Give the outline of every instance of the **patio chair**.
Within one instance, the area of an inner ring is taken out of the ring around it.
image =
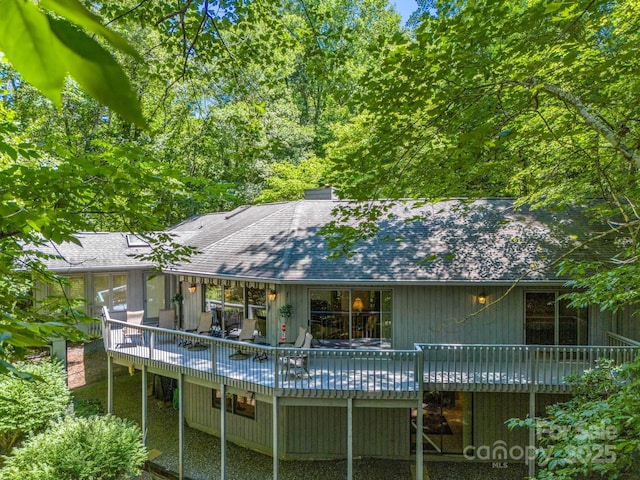
[[[158,327],[163,329],[170,330],[176,330],[176,322],[175,309],[161,309],[159,313]],[[175,336],[171,334],[160,333],[156,335],[157,341],[164,343],[171,342],[175,342]]]
[[[199,324],[196,330],[197,334],[212,336],[212,327],[213,317],[211,312],[200,312]]]
[[[213,318],[211,312],[201,312],[200,314],[198,327],[195,329],[184,330],[186,331],[202,335],[212,335],[212,322]],[[194,342],[190,340],[181,340],[179,345],[184,347],[193,348],[202,346],[202,344],[198,342]]]
[[[241,342],[249,342],[253,343],[255,335],[256,329],[256,319],[244,319],[242,324],[242,328],[238,335],[237,340]],[[246,358],[247,354],[242,351],[242,349],[238,348],[237,351],[230,355],[230,358],[237,359]]]
[[[116,345],[116,348],[124,345],[130,342],[126,340],[137,336],[141,338],[141,344],[144,345],[145,341],[144,332],[139,329],[127,326],[125,326],[122,331],[122,342]],[[144,310],[139,311],[126,311],[126,322],[131,325],[138,326],[142,325],[144,317]],[[134,343],[132,340],[130,343]]]
[[[298,335],[295,341],[291,342],[292,341],[278,342],[279,347],[280,346],[285,345],[291,345],[296,348],[301,348],[305,341],[306,334],[307,332],[307,328],[303,326],[300,326]]]
[[[301,376],[305,371],[310,377],[310,373],[308,369],[308,355],[305,353],[307,349],[311,348],[311,344],[313,337],[308,331],[305,335],[305,339],[299,354],[286,356],[280,358],[281,368],[281,373],[286,373],[288,377],[293,369],[294,376],[297,376],[299,371]]]
[[[159,318],[158,327],[165,329],[175,329],[176,326],[175,321],[175,309],[164,309],[159,311]]]

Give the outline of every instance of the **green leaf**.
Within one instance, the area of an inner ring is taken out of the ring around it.
[[[25,80],[37,88],[46,96],[59,106],[61,91],[64,83],[65,71],[58,42],[52,33],[46,16],[31,1],[13,0],[0,0],[0,48]]]
[[[105,27],[98,16],[94,14],[87,9],[77,0],[43,0],[39,3],[44,7],[54,12],[88,31],[99,35],[109,42],[114,47],[132,56],[141,62],[143,60],[136,50],[121,36],[117,33]]]
[[[102,47],[92,38],[66,21],[50,18],[49,23],[51,30],[63,46],[66,65],[69,72],[85,91],[97,100],[113,109],[129,121],[145,128],[146,126],[137,97],[131,86],[127,76],[111,54]]]
[[[563,7],[565,5],[561,2],[554,2],[546,5],[545,9],[545,13],[551,13],[556,11]]]

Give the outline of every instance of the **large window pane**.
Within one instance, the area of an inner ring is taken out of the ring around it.
[[[247,318],[254,319],[256,320],[256,328],[261,335],[266,335],[266,288],[247,288]]]
[[[555,293],[551,292],[526,292],[526,343],[536,345],[551,345],[555,344]]]
[[[310,311],[311,327],[311,334],[322,343],[323,340],[349,340],[349,315],[351,308],[349,291],[325,290],[315,290],[310,292],[311,312]]]
[[[107,274],[97,274],[93,276],[94,294],[94,303],[98,311],[102,306],[107,306],[107,308],[111,309],[111,295],[109,279],[111,277]]]
[[[559,300],[560,292],[527,292],[525,298],[526,307],[525,314],[525,339],[527,344],[550,345],[584,345],[588,343],[588,309],[571,307],[568,301],[563,299]]]
[[[159,318],[159,311],[165,308],[165,275],[154,275],[147,277],[146,286],[146,293],[147,297],[146,308],[146,312],[147,320]]]
[[[93,314],[98,314],[102,306],[106,306],[110,311],[125,311],[127,308],[127,274],[96,274],[93,276],[94,294],[94,302],[96,310]]]
[[[113,310],[127,310],[127,274],[114,274],[112,278],[113,278]]]
[[[236,287],[224,287],[224,316],[226,329],[234,326],[240,326],[243,318],[244,318],[244,291],[243,287],[240,286]]]
[[[222,303],[223,305],[222,298],[223,298],[222,287],[217,285],[206,285],[205,292],[205,307],[206,311],[211,311],[213,315],[213,323],[217,325],[220,324],[222,317]]]
[[[311,333],[323,345],[330,347],[375,348],[391,348],[391,290],[353,290],[310,290],[310,307]]]
[[[587,309],[583,308],[570,307],[568,301],[563,299],[559,303],[559,323],[558,328],[559,334],[559,344],[564,345],[586,345],[588,342],[588,332]]]

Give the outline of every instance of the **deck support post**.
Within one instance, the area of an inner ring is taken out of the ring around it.
[[[143,442],[146,446],[147,441],[148,425],[148,416],[147,393],[147,382],[148,384],[147,375],[147,365],[143,363],[142,369],[141,388],[142,400],[141,398],[142,410],[142,424]]]
[[[108,355],[107,360],[107,413],[111,415],[113,412],[113,360],[112,356]]]
[[[220,396],[221,394],[220,403],[220,439],[221,459],[220,466],[221,464],[220,479],[225,480],[226,478],[226,472],[227,468],[226,463],[226,438],[227,434],[226,429],[226,386],[224,383],[220,385]]]
[[[178,377],[178,395],[179,429],[179,436],[178,469],[178,475],[180,480],[184,479],[184,407],[184,374],[180,373]]]
[[[349,397],[347,400],[347,480],[353,480],[353,398]]]
[[[423,396],[422,392],[419,392],[419,396],[417,409],[416,422],[416,480],[423,480],[424,457],[423,438]]]
[[[415,372],[417,383],[417,390],[418,400],[416,420],[416,480],[423,480],[424,460],[423,435],[424,435],[423,427],[424,377],[424,350],[418,346],[414,346],[417,351],[415,368]]]
[[[532,455],[535,450],[536,442],[536,428],[529,428],[529,446],[526,457],[527,459],[526,461],[528,465],[528,476],[534,479],[536,468],[536,458]],[[529,401],[529,418],[534,419],[536,415],[536,399],[535,388],[530,392]]]
[[[277,395],[273,397],[272,414],[273,421],[272,424],[272,432],[273,454],[273,480],[277,480],[279,473],[279,434],[278,430],[279,418],[279,399]]]

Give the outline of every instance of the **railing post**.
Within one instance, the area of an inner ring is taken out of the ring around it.
[[[528,466],[528,474],[530,478],[534,478],[535,474],[536,466],[535,457],[531,458],[532,454],[535,450],[535,445],[536,431],[535,427],[529,429],[529,448],[526,457],[526,462]],[[535,388],[529,394],[530,398],[529,405],[529,416],[534,422],[536,411],[536,397]]]
[[[146,446],[147,441],[148,425],[148,419],[147,396],[147,365],[143,363],[142,367],[141,384],[141,392],[142,396],[141,400],[142,406],[142,424],[143,442]]]
[[[347,480],[353,480],[353,399],[350,395],[347,399]]]
[[[184,384],[185,386],[184,378],[184,374],[180,373],[178,377],[178,413],[179,417],[178,424],[179,441],[178,464],[178,475],[180,480],[184,479],[184,448],[185,440],[184,417]],[[222,405],[222,410],[226,409],[224,402]],[[223,397],[223,403],[225,400]]]
[[[422,405],[424,396],[424,351],[421,347],[415,346],[416,350],[416,364],[415,369],[418,382],[418,401],[416,421],[416,480],[423,480],[424,457],[423,444],[423,409]]]
[[[273,397],[272,412],[272,428],[273,458],[273,471],[272,480],[278,480],[279,476],[279,434],[278,430],[279,418],[279,398],[276,392]]]
[[[107,355],[107,414],[113,414],[113,359],[111,355]]]

